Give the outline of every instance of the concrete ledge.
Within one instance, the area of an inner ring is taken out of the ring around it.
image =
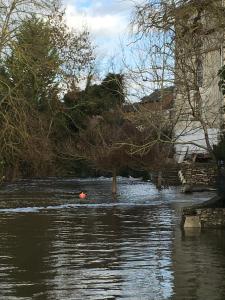
[[[193,185],[189,184],[183,184],[181,188],[181,192],[186,193],[200,192],[211,191],[216,191],[216,188],[212,186],[196,185],[198,184]]]

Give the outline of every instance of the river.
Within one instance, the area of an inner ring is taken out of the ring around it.
[[[180,227],[180,218],[182,207],[195,203],[200,203],[210,198],[213,193],[197,193],[188,195],[180,194],[178,187],[159,191],[150,183],[139,180],[120,178],[118,186],[119,192],[116,200],[110,194],[111,180],[104,178],[96,179],[48,178],[46,179],[23,180],[3,186],[0,191],[0,299],[5,300],[69,300],[73,299],[90,300],[115,299],[144,300],[225,300],[225,230],[203,230],[195,229],[183,231]],[[88,198],[80,201],[77,194],[81,191],[88,192]]]

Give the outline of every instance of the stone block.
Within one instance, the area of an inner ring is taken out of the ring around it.
[[[185,216],[184,219],[185,217],[184,224],[184,228],[201,228],[201,224],[199,216]]]

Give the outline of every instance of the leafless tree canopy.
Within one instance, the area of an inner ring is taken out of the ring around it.
[[[218,87],[218,72],[223,64],[224,56],[223,50],[224,40],[225,18],[225,9],[222,1],[212,1],[208,0],[194,1],[178,1],[152,0],[135,6],[133,17],[132,25],[134,36],[134,41],[131,45],[132,64],[126,63],[128,75],[132,80],[132,84],[140,89],[146,90],[151,89],[159,89],[163,92],[167,87],[173,85],[175,86],[173,119],[169,120],[173,123],[175,133],[171,141],[172,144],[192,144],[208,151],[212,153],[212,145],[213,141],[210,136],[212,131],[214,133],[220,129],[223,122],[221,114],[221,109],[224,100]],[[193,138],[193,136],[197,131],[201,133],[205,142],[203,143]],[[154,124],[154,122],[149,121],[148,124]],[[190,140],[186,139],[190,134]]]

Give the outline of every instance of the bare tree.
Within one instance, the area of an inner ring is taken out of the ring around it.
[[[135,55],[131,64],[126,63],[128,76],[133,79],[131,84],[141,91],[159,89],[163,98],[165,88],[174,84],[176,88],[173,117],[170,121],[175,133],[169,141],[176,146],[179,152],[184,144],[186,152],[189,146],[197,151],[207,151],[212,153],[212,144],[216,142],[219,131],[224,121],[221,112],[224,102],[222,94],[218,86],[218,72],[224,62],[224,50],[223,52],[225,22],[223,1],[188,1],[182,0],[178,1],[150,0],[135,6],[133,18],[134,41],[131,45],[132,51]],[[154,122],[150,121],[148,125],[155,126]],[[162,126],[157,126],[158,130],[162,130]]]
[[[112,174],[112,193],[116,195],[117,191],[116,177],[123,168],[131,168],[141,170],[158,169],[160,162],[165,160],[166,150],[165,145],[158,143],[148,149],[144,147],[141,151],[139,147],[145,143],[151,134],[156,134],[153,132],[141,131],[132,123],[124,118],[123,113],[119,110],[115,110],[112,112],[106,112],[101,116],[94,116],[89,119],[89,123],[86,129],[81,130],[77,139],[74,138],[67,141],[64,146],[64,155],[70,158],[79,159],[87,161],[90,165],[99,170],[108,172]]]
[[[54,42],[57,47],[58,52],[62,63],[61,68],[61,76],[60,78],[61,84],[65,84],[67,89],[76,89],[79,83],[86,80],[92,75],[95,63],[95,54],[94,52],[95,48],[92,41],[91,36],[89,31],[84,27],[80,30],[70,29],[67,25],[64,16],[64,11],[61,9],[55,9],[48,19],[53,31],[53,36]]]
[[[35,1],[17,0],[1,0],[0,3],[0,58],[7,50],[7,48],[12,41],[21,22],[24,18],[35,14],[49,16],[53,11],[59,7],[59,2],[56,0],[52,0],[48,1],[44,0],[39,1],[39,0]]]
[[[66,80],[69,75],[80,79],[85,69],[89,67],[93,59],[91,43],[87,32],[75,33],[70,31],[64,22],[63,13],[55,1],[47,3],[40,1],[36,2],[22,1],[4,1],[0,7],[1,12],[0,41],[0,127],[0,161],[4,161],[4,165],[9,171],[8,177],[12,178],[21,173],[30,175],[39,174],[48,174],[48,169],[53,169],[53,161],[56,155],[56,144],[54,135],[59,117],[65,112],[59,99],[63,91],[62,78]],[[10,10],[7,5],[13,5]]]

